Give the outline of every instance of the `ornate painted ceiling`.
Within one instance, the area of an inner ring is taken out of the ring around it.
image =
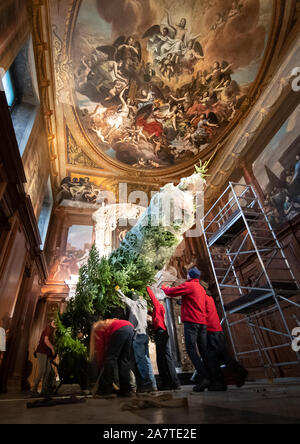
[[[73,175],[100,176],[111,182],[118,180],[154,183],[159,176],[162,180],[181,176],[181,171],[188,171],[200,159],[208,159],[212,154],[221,150],[228,137],[260,93],[262,84],[273,57],[284,8],[281,0],[53,0],[48,2],[49,26],[53,56],[52,74],[55,80],[55,109],[60,178]]]

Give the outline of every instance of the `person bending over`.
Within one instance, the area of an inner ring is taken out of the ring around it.
[[[130,380],[131,358],[132,343],[134,332],[133,326],[129,321],[114,319],[107,319],[96,322],[92,327],[90,341],[90,360],[95,359],[101,373],[102,372],[99,384],[98,393],[103,396],[110,395],[117,391],[119,395],[125,396],[130,394],[131,390]]]

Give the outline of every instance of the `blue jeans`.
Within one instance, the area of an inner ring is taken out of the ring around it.
[[[149,342],[148,335],[144,334],[136,334],[133,343],[133,348],[137,367],[144,384],[151,381],[153,389],[157,387],[157,386],[155,377],[153,373],[152,365],[149,354],[149,349],[148,344]]]

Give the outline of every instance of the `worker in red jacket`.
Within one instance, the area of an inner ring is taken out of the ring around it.
[[[160,378],[162,382],[162,386],[159,387],[160,390],[176,389],[180,389],[180,382],[176,372],[175,366],[172,357],[169,342],[169,337],[165,320],[165,308],[163,304],[158,301],[150,287],[147,287],[147,291],[153,304],[152,318],[153,328],[155,332],[156,356],[158,370]]]
[[[227,387],[225,382],[223,373],[221,369],[221,364],[225,365],[233,374],[235,378],[237,387],[241,387],[244,384],[248,374],[247,370],[237,361],[231,357],[227,350],[226,341],[213,297],[207,294],[206,295],[207,328],[207,337],[208,369],[210,376],[211,384],[207,389],[211,391],[226,391]]]
[[[134,326],[129,322],[124,320],[112,319],[108,319],[95,323],[92,328],[90,342],[90,358],[95,359],[98,366],[102,373],[99,386],[98,394],[103,395],[109,395],[113,393],[117,390],[119,394],[124,396],[129,395],[131,391],[130,378],[132,344],[134,333]]]
[[[188,270],[188,280],[181,285],[172,288],[162,287],[163,290],[168,297],[182,297],[181,312],[181,318],[184,325],[184,331],[186,350],[200,378],[200,382],[192,389],[196,392],[203,392],[210,384],[209,375],[207,369],[207,331],[206,308],[206,293],[204,289],[200,284],[199,280],[201,273],[196,266]]]

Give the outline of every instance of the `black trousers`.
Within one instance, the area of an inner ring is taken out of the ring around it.
[[[217,332],[211,333],[209,332],[207,336],[207,342],[208,370],[210,375],[211,383],[219,385],[219,384],[224,385],[224,376],[222,371],[220,367],[222,364],[229,368],[234,373],[239,366],[239,364],[236,360],[232,358],[227,349],[226,340],[225,336],[223,332]]]
[[[112,334],[106,353],[103,373],[100,381],[99,388],[99,392],[109,393],[113,393],[113,383],[117,384],[120,388],[120,392],[127,393],[131,391],[130,378],[130,373],[132,358],[132,344],[134,333],[132,326],[124,326]]]
[[[207,370],[208,366],[207,345],[207,329],[206,325],[199,324],[187,322],[184,322],[184,330],[186,350],[198,374],[201,379],[209,379],[209,374]]]
[[[177,375],[175,367],[171,353],[169,341],[169,336],[167,331],[162,329],[158,329],[155,333],[156,353],[157,364],[159,375],[164,386],[180,387],[180,383],[179,379]]]

